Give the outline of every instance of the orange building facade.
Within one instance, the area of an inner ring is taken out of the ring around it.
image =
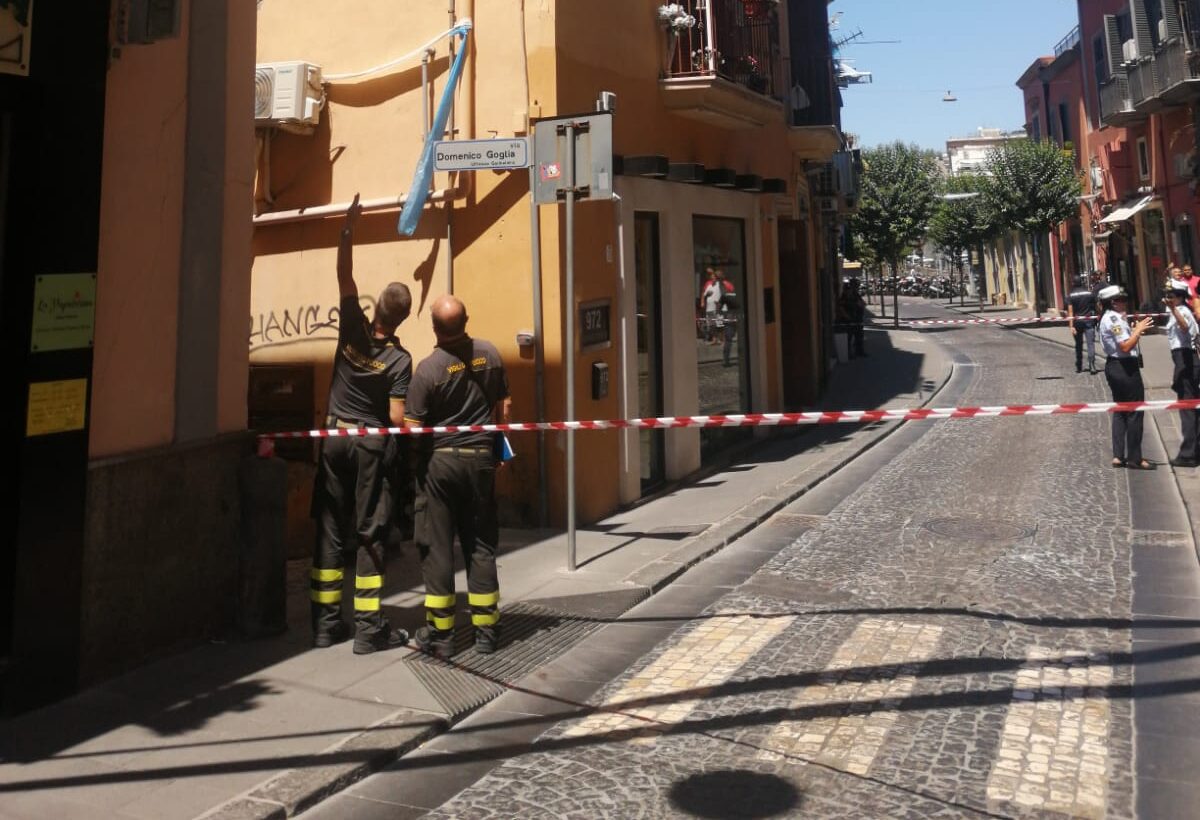
[[[407,283],[414,293],[414,314],[397,335],[419,361],[433,345],[427,306],[435,295],[453,290],[468,306],[471,333],[497,343],[508,367],[516,421],[565,417],[565,360],[574,358],[576,417],[601,418],[774,411],[814,401],[832,355],[821,307],[833,300],[840,220],[852,202],[853,162],[834,163],[844,144],[836,124],[796,124],[789,15],[807,14],[809,2],[747,4],[737,0],[683,4],[692,22],[675,30],[644,0],[617,0],[586,12],[551,2],[419,4],[302,0],[266,0],[258,12],[259,66],[295,61],[321,67],[325,100],[317,121],[301,133],[260,122],[250,330],[251,417],[262,425],[316,424],[323,419],[336,319],[334,268],[339,213],[356,193],[375,205],[362,219],[354,266],[364,295],[377,293],[389,280]],[[397,235],[396,217],[445,85],[452,57],[446,38],[420,52],[421,44],[470,19],[464,76],[453,100],[454,139],[524,139],[545,119],[594,112],[601,94],[613,95],[613,199],[579,203],[574,235],[575,304],[564,305],[567,237],[561,204],[532,207],[527,170],[436,173],[432,197],[412,238]],[[577,436],[580,520],[589,522],[693,473],[745,437],[740,431],[593,432]],[[503,517],[511,524],[561,523],[565,517],[563,441],[557,436],[513,435],[518,457],[502,479]],[[708,317],[701,299],[710,268],[721,269],[740,294],[734,312]],[[292,464],[294,538],[303,540],[308,461],[302,453]],[[572,340],[564,336],[565,311],[600,326]],[[592,385],[598,368],[609,374],[606,394]],[[298,397],[289,403],[271,399],[282,392]]]

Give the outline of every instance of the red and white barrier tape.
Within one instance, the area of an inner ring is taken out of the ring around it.
[[[955,325],[985,325],[989,324],[1006,325],[1037,324],[1047,325],[1060,324],[1067,324],[1075,320],[1066,317],[1058,318],[1051,318],[1021,317],[1019,318],[969,319],[930,320],[915,320],[907,322],[907,325],[914,327]],[[1156,319],[1167,318],[1170,314],[1162,313],[1148,313],[1146,314],[1128,314],[1127,318],[1131,319],[1152,318]],[[1080,317],[1079,320],[1088,319],[1095,320],[1099,317]]]
[[[632,429],[659,429],[817,425],[840,423],[861,423],[989,418],[993,417],[1096,414],[1123,412],[1158,412],[1174,410],[1200,410],[1200,399],[1116,403],[1017,405],[947,408],[909,408],[845,411],[692,416],[615,420],[495,424],[466,426],[337,428],[292,432],[267,433],[259,435],[260,443],[291,439],[470,433]]]

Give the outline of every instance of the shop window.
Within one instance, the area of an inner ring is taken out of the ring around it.
[[[749,348],[746,307],[748,302],[744,220],[696,215],[693,220],[694,276],[699,412],[703,415],[746,413],[750,411]],[[746,428],[718,428],[701,430],[702,460],[707,462],[724,447],[746,438],[750,431]]]

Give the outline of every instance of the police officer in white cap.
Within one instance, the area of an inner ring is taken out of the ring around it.
[[[1200,388],[1197,383],[1197,362],[1194,343],[1200,331],[1196,318],[1188,307],[1189,289],[1186,281],[1172,280],[1163,300],[1170,315],[1166,328],[1169,346],[1174,365],[1172,386],[1179,399],[1194,399],[1200,397]],[[1182,441],[1178,456],[1169,462],[1175,467],[1196,467],[1200,460],[1200,445],[1197,438],[1200,410],[1180,410]]]
[[[1115,402],[1140,402],[1145,400],[1145,390],[1140,370],[1141,365],[1138,344],[1141,338],[1153,325],[1153,318],[1144,318],[1131,327],[1126,318],[1128,296],[1119,285],[1113,285],[1101,289],[1098,294],[1103,312],[1099,327],[1102,346],[1107,358],[1105,369],[1105,375]],[[1142,457],[1143,414],[1139,412],[1118,412],[1112,414],[1113,467],[1128,467],[1132,469],[1153,469],[1153,465]]]

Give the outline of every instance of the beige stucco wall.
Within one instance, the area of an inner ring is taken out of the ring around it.
[[[460,2],[457,11],[476,23],[457,113],[458,137],[504,137],[525,132],[525,118],[591,110],[601,89],[618,93],[614,152],[624,155],[651,153],[771,177],[792,178],[793,165],[782,120],[774,128],[730,132],[665,112],[657,81],[664,39],[651,6],[629,0],[606,4],[603,13],[557,13],[567,5],[546,0]],[[373,298],[388,281],[404,281],[414,292],[414,315],[397,333],[418,361],[433,347],[427,304],[447,288],[447,220],[452,222],[455,291],[468,305],[471,333],[497,343],[509,370],[517,420],[533,419],[535,403],[533,355],[516,347],[515,333],[533,327],[528,179],[524,172],[477,172],[466,197],[452,206],[428,205],[416,237],[402,240],[396,233],[397,210],[365,214],[356,237],[355,272],[363,298]],[[332,84],[319,128],[310,136],[276,132],[271,138],[270,189],[274,204],[265,203],[266,175],[259,171],[256,208],[260,212],[348,202],[357,191],[367,200],[407,192],[423,137],[420,62],[414,59],[394,71],[359,82]],[[323,417],[335,332],[328,313],[336,304],[335,261],[338,217],[301,223],[255,227],[250,346],[251,363],[312,363],[317,374],[314,419]],[[258,62],[302,59],[322,65],[327,74],[355,71],[389,61],[447,28],[446,3],[399,4],[383,0],[264,0],[258,15]],[[754,289],[745,298],[761,329],[762,288],[778,281],[774,225],[759,212],[768,197],[687,187],[685,205],[663,203],[677,227],[675,258],[681,276],[691,277],[690,213],[732,214],[746,220],[747,254]],[[563,221],[558,207],[541,208],[546,416],[562,419],[564,402],[562,324]],[[576,239],[576,303],[605,298],[619,305],[617,226],[612,203],[584,203],[579,206]],[[624,469],[616,432],[577,436],[580,470],[579,516],[588,522],[631,499],[631,470]],[[618,387],[619,345],[580,357],[575,388],[579,418],[611,418],[622,414]],[[520,456],[502,476],[500,492],[530,510],[537,499],[536,445],[533,436],[517,435],[513,443]],[[777,338],[756,341],[755,407],[764,410],[779,401]],[[548,436],[552,518],[562,518],[562,450],[560,437]],[[614,378],[611,394],[599,402],[589,398],[589,365],[606,361]],[[668,471],[680,477],[698,466],[698,447],[680,446]],[[431,64],[435,105],[449,65],[444,41]],[[687,311],[688,338],[694,337],[693,294],[679,292],[671,310]],[[444,189],[457,181],[439,173],[433,187]],[[673,186],[632,180],[638,187],[660,185],[664,197]],[[685,412],[689,402],[682,397],[672,409]],[[686,366],[670,371],[686,381]]]
[[[90,456],[98,457],[169,444],[173,438],[180,246],[181,242],[187,97],[188,38],[185,24],[178,39],[126,49],[111,63],[107,77],[94,361],[90,432]],[[181,18],[187,21],[189,0],[184,0]]]

